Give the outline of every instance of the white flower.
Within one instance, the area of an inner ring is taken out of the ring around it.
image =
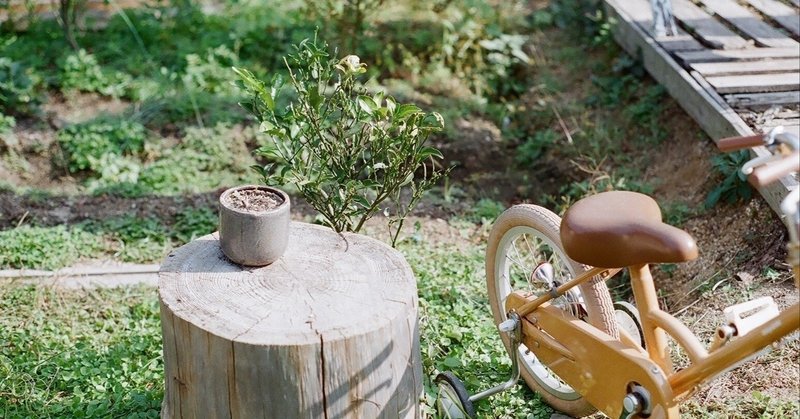
[[[346,74],[362,74],[366,72],[366,63],[361,63],[360,58],[356,55],[349,55],[341,59],[335,67]]]

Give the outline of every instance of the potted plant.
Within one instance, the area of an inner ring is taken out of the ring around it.
[[[220,244],[223,252],[230,260],[238,264],[250,266],[264,266],[272,263],[282,256],[287,247],[290,223],[290,198],[283,190],[266,186],[246,185],[229,189],[222,193],[219,199],[220,220],[219,233]]]
[[[306,201],[319,212],[322,222],[338,232],[347,231],[358,232],[369,218],[380,212],[387,215],[392,245],[396,244],[404,220],[422,197],[444,173],[437,165],[442,156],[438,150],[425,144],[429,136],[443,129],[443,118],[437,113],[424,111],[413,104],[400,104],[393,98],[381,92],[370,92],[357,79],[367,71],[358,56],[350,55],[340,59],[329,55],[325,44],[318,45],[316,40],[303,40],[284,60],[288,71],[289,91],[283,93],[283,79],[277,75],[268,83],[258,79],[249,70],[234,68],[240,79],[243,90],[249,94],[250,100],[241,104],[260,120],[261,131],[267,135],[269,141],[255,152],[267,163],[255,168],[262,176],[266,184],[280,185],[291,184]]]

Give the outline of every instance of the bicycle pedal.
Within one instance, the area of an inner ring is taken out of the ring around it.
[[[736,336],[743,336],[781,314],[778,307],[772,297],[766,296],[754,300],[738,304],[725,308],[723,311],[725,318],[728,323],[736,328]]]

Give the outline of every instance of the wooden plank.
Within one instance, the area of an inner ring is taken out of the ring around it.
[[[800,36],[800,16],[795,10],[781,2],[774,0],[746,0],[753,7],[769,17],[796,36]]]
[[[796,59],[782,59],[778,60],[769,60],[741,62],[730,62],[692,63],[691,68],[706,76],[757,73],[762,74],[800,71],[800,60]]]
[[[664,49],[671,52],[684,51],[696,51],[705,49],[705,47],[701,44],[692,36],[688,34],[681,34],[682,31],[679,28],[679,34],[674,36],[666,36],[658,37],[656,40]]]
[[[746,40],[728,28],[695,4],[688,0],[673,0],[673,14],[682,24],[690,29],[701,41],[712,48],[719,49],[741,49],[751,47],[752,43]]]
[[[676,55],[685,63],[705,62],[742,61],[748,61],[770,58],[788,58],[799,59],[800,51],[796,48],[753,48],[742,50],[711,50],[695,51],[677,52]]]
[[[668,53],[634,23],[630,19],[621,9],[620,4],[628,0],[604,0],[605,8],[609,17],[614,19],[619,23],[613,27],[615,40],[631,55],[640,57],[649,74],[666,88],[669,93],[715,142],[720,138],[738,135],[753,135],[753,131],[731,107],[727,105],[724,99],[713,90],[699,73],[695,72],[691,75],[674,61]],[[790,189],[797,187],[797,181],[787,177],[768,187],[759,190],[774,211],[780,214],[780,202]],[[750,150],[758,157],[769,152],[763,147]]]
[[[800,73],[795,72],[793,73],[783,73],[763,75],[742,75],[706,77],[707,81],[714,87],[717,92],[721,94],[730,93],[749,93],[779,91],[788,91],[800,89]]]
[[[800,47],[798,43],[763,21],[759,16],[732,0],[702,0],[703,3],[717,15],[734,26],[741,32],[754,39],[758,46],[775,47],[787,47],[796,48]]]
[[[733,94],[725,96],[727,103],[733,107],[746,107],[752,109],[756,109],[767,108],[773,106],[800,106],[800,91],[789,91],[787,92],[778,92],[760,93],[754,94],[750,93],[738,94]]]
[[[630,0],[625,2],[621,2],[620,7],[640,28],[650,36],[654,37],[659,44],[668,51],[689,51],[706,49],[705,47],[682,29],[678,27],[678,34],[673,36],[666,36],[656,37],[654,33],[654,27],[652,19],[653,15],[651,4],[648,0]]]
[[[608,14],[618,22],[614,31],[615,40],[631,55],[640,57],[646,69],[698,123],[709,136],[716,139],[730,136],[752,134],[752,130],[747,125],[723,100],[718,101],[710,96],[709,91],[713,92],[713,89],[705,90],[682,68],[672,59],[668,53],[634,23],[630,19],[624,12],[621,4],[628,0],[604,0]]]

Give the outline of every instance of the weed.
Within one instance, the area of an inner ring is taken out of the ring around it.
[[[664,221],[666,223],[675,226],[681,226],[690,218],[697,215],[697,209],[689,207],[686,203],[680,202],[672,202],[661,205]]]
[[[0,134],[5,134],[11,132],[16,125],[16,120],[13,116],[7,115],[0,113]]]
[[[690,401],[682,407],[681,411],[693,417],[714,418],[731,418],[735,417],[748,418],[775,419],[797,417],[800,410],[800,404],[795,397],[783,400],[772,398],[755,390],[750,397],[746,396],[725,403],[721,403],[710,398],[701,405],[694,401]]]
[[[94,55],[87,53],[83,48],[67,56],[61,65],[61,73],[60,80],[61,90],[65,92],[73,91],[96,92],[106,96],[120,97],[125,96],[126,90],[131,81],[131,77],[125,73],[106,71],[99,65]]]
[[[39,96],[36,91],[36,80],[32,77],[30,69],[25,67],[21,63],[13,61],[7,57],[0,57],[0,113],[10,115],[27,115],[37,113],[40,101]]]
[[[57,289],[3,285],[0,289],[0,310],[3,314],[0,324],[0,372],[0,416],[11,419],[38,417],[63,417],[104,418],[108,417],[157,418],[163,396],[163,365],[157,300],[153,289],[131,288],[64,292]]]
[[[592,176],[588,179],[571,183],[562,187],[559,192],[558,196],[544,196],[544,201],[556,208],[557,213],[562,214],[573,204],[584,197],[607,191],[618,190],[625,190],[638,192],[647,194],[652,192],[652,187],[646,183],[636,180],[630,179],[621,174],[622,170],[607,172],[601,169],[597,168],[589,170],[583,169]]]
[[[189,54],[185,57],[187,62],[185,73],[182,78],[185,86],[190,89],[196,89],[208,92],[219,94],[223,93],[230,94],[236,93],[235,85],[232,86],[230,82],[230,68],[239,65],[239,58],[237,54],[224,45],[222,45],[216,48],[207,50],[204,57],[197,54]]]
[[[256,162],[245,152],[244,135],[234,132],[227,126],[221,124],[211,128],[188,128],[180,146],[165,150],[158,160],[144,165],[141,171],[136,184],[125,187],[125,191],[136,193],[148,191],[156,193],[171,194],[182,192],[197,192],[237,183],[247,179],[245,170]]]
[[[595,46],[602,45],[610,41],[610,23],[606,21],[602,7],[602,2],[598,0],[558,0],[549,2],[548,10],[556,26],[575,35],[579,41],[588,42]]]
[[[752,197],[752,189],[747,182],[747,178],[739,169],[750,159],[749,150],[741,150],[736,152],[719,154],[712,157],[712,165],[722,179],[721,183],[712,189],[706,198],[705,205],[708,209],[712,207],[722,200],[730,204],[740,200],[747,201]]]
[[[176,216],[176,220],[172,228],[171,236],[180,244],[188,243],[198,237],[212,233],[217,229],[218,221],[218,214],[207,207],[189,208],[180,213]]]
[[[35,227],[24,225],[14,229],[0,231],[0,269],[12,268],[17,269],[21,268],[56,269],[70,265],[81,259],[94,256],[102,250],[102,244],[99,236],[89,232],[80,227],[67,228],[66,226],[44,227]]]
[[[369,23],[369,17],[377,12],[385,0],[329,0],[323,1],[305,0],[305,9],[310,17],[321,25],[323,35],[330,39],[336,39],[335,44],[338,48],[355,53],[359,48]]]
[[[537,160],[541,157],[548,147],[554,144],[558,140],[559,136],[556,132],[550,129],[535,132],[532,138],[529,138],[518,147],[517,147],[515,159],[518,164],[522,166],[529,166],[535,164]]]
[[[76,172],[84,170],[90,170],[99,174],[103,169],[103,163],[109,163],[109,157],[104,157],[107,153],[114,156],[135,155],[143,150],[146,134],[145,128],[140,124],[123,120],[100,120],[92,122],[70,126],[58,133],[58,142],[66,154],[68,168],[70,172]]]
[[[18,147],[19,143],[13,130],[16,125],[16,120],[13,116],[5,115],[0,112],[0,156],[4,153],[11,152]]]
[[[122,217],[88,223],[87,228],[98,234],[102,234],[108,238],[118,243],[118,248],[115,255],[121,260],[127,262],[156,262],[161,260],[168,251],[171,246],[169,239],[169,232],[166,226],[157,219],[152,217],[142,218],[131,216],[122,216]]]
[[[488,224],[494,221],[507,207],[502,203],[488,198],[483,198],[473,205],[469,212],[468,220],[477,223]]]
[[[615,59],[612,65],[610,74],[592,75],[592,82],[596,87],[595,93],[587,98],[587,105],[594,107],[614,107],[621,106],[636,98],[641,89],[641,80],[645,75],[644,69],[640,62],[625,54],[623,54]],[[653,94],[658,94],[655,90]]]

